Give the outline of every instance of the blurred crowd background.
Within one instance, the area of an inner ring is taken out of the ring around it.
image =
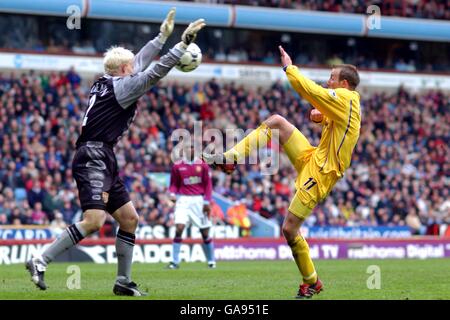
[[[372,1],[362,0],[195,0],[195,2],[204,3],[231,4],[239,5],[260,6],[281,8],[331,12],[342,13],[356,13],[365,14],[367,6],[374,5],[379,7],[384,15],[414,18],[437,19],[450,19],[450,13],[448,0],[387,0],[383,1],[379,0]]]
[[[203,50],[204,61],[235,63],[268,64],[278,64],[276,48],[280,43],[292,55],[295,63],[305,66],[321,67],[342,63],[348,63],[356,65],[361,69],[381,70],[441,72],[449,70],[450,43],[446,42],[435,42],[366,37],[356,37],[340,35],[314,34],[265,30],[246,30],[234,28],[207,27],[198,37],[196,41]],[[4,36],[0,37],[0,46],[2,50],[39,52],[67,54],[100,55],[113,44],[121,45],[137,52],[150,38],[159,32],[159,24],[88,19],[83,20],[80,32],[74,32],[67,28],[61,28],[66,22],[64,17],[10,15],[0,15],[0,27]],[[338,12],[354,12],[344,8],[353,8],[359,12],[367,7],[359,3],[365,1],[265,1],[269,5],[277,5],[301,3],[307,8],[314,10],[336,11],[335,7],[340,8]],[[404,11],[428,18],[430,12],[444,19],[450,19],[450,10],[445,1],[411,1],[410,9]],[[184,29],[184,25],[176,25],[174,33],[168,41],[166,48],[178,42]],[[380,1],[382,8],[392,1]],[[382,14],[389,14],[390,10],[382,9]],[[259,1],[237,1],[252,4]],[[395,9],[392,15],[398,15]]]
[[[450,222],[450,201],[448,183],[450,172],[449,150],[450,132],[450,97],[437,90],[415,94],[399,88],[395,93],[374,93],[362,96],[362,121],[361,135],[352,160],[352,165],[327,199],[306,222],[310,226],[336,225],[341,226],[388,226],[407,225],[417,234],[434,234],[437,225]],[[84,83],[75,69],[67,72],[52,73],[0,74],[0,224],[50,224],[62,227],[78,219],[81,213],[71,170],[71,163],[89,90],[89,83]],[[139,102],[139,114],[127,134],[116,147],[121,176],[129,190],[140,217],[140,225],[162,225],[169,226],[173,224],[172,209],[166,199],[168,191],[149,178],[150,172],[169,172],[172,164],[170,155],[173,145],[170,136],[173,129],[186,128],[193,131],[194,121],[202,121],[204,131],[209,128],[255,128],[271,114],[277,113],[287,118],[301,130],[313,145],[319,142],[321,127],[307,120],[311,106],[300,99],[287,84],[277,83],[266,89],[254,89],[238,86],[232,83],[219,84],[214,78],[207,82],[188,85],[172,82],[156,85]],[[215,171],[213,175],[214,190],[268,219],[281,223],[293,194],[295,173],[287,158],[281,153],[280,168],[277,174],[268,176],[262,175],[259,165],[241,165],[231,177]],[[214,217],[217,223],[224,223],[222,215]]]

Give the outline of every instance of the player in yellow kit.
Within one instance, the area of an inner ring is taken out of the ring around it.
[[[300,228],[305,219],[311,214],[313,208],[320,202],[325,199],[337,181],[343,176],[344,172],[350,165],[352,153],[359,137],[361,120],[360,111],[360,96],[355,90],[359,82],[359,77],[356,67],[349,65],[340,65],[333,67],[326,89],[303,76],[292,63],[291,59],[280,45],[281,60],[287,76],[293,88],[316,109],[311,110],[310,120],[323,126],[320,144],[316,147],[311,145],[305,136],[281,115],[272,115],[257,128],[231,149],[223,154],[215,155],[204,155],[204,160],[213,167],[228,173],[233,171],[237,162],[244,157],[248,156],[253,149],[265,145],[271,138],[273,129],[278,130],[280,143],[288,157],[298,173],[296,180],[296,193],[289,207],[289,211],[283,224],[282,231],[290,247],[303,280],[296,298],[310,298],[314,294],[318,294],[322,289],[322,284],[318,277],[309,253],[309,246],[300,233]]]

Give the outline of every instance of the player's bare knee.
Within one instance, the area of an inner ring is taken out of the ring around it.
[[[202,229],[201,232],[202,237],[204,241],[207,240],[208,240],[209,236],[209,228],[207,229]]]
[[[176,238],[180,238],[182,236],[184,229],[185,226],[181,224],[177,224],[176,227],[175,232],[175,236]]]
[[[96,220],[82,221],[84,222],[82,225],[83,227],[89,235],[90,234],[96,232],[103,226],[104,220],[98,219],[94,219]]]
[[[81,221],[82,226],[86,231],[88,234],[96,232],[103,226],[106,218],[106,214],[104,211],[98,210],[88,210],[84,213],[84,217],[82,223]]]
[[[281,129],[287,122],[287,120],[283,117],[280,115],[276,114],[271,116],[265,121],[265,123],[269,128],[274,129]]]
[[[285,238],[288,242],[294,240],[297,234],[297,230],[294,229],[290,224],[286,223],[284,223],[282,227],[282,232]]]
[[[299,229],[299,226],[294,218],[294,217],[290,211],[289,213],[282,225],[282,232],[287,242],[293,241],[296,237],[298,233]]]
[[[119,220],[120,228],[123,230],[127,232],[134,233],[137,227],[139,220],[139,218],[137,214],[135,213],[133,214],[129,214],[123,217],[122,218],[120,222]]]
[[[132,228],[136,229],[138,225],[139,221],[139,216],[136,214],[132,215],[129,219],[129,223],[131,229]]]
[[[275,114],[268,118],[265,122],[267,126],[273,130],[274,130],[278,130],[277,135],[281,144],[282,144],[286,143],[289,138],[294,130],[295,128],[292,124],[283,117],[281,115]],[[273,134],[275,133],[272,131],[272,135]]]

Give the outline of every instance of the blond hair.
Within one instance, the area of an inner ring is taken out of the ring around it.
[[[129,50],[122,47],[113,46],[105,52],[103,61],[105,73],[109,75],[113,76],[117,75],[120,71],[120,67],[131,62],[134,58],[134,54]]]

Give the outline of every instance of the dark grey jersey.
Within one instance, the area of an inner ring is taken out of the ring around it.
[[[128,129],[132,122],[136,114],[137,100],[143,95],[172,69],[182,56],[185,50],[178,45],[173,48],[157,62],[146,69],[151,62],[161,49],[162,44],[157,37],[141,49],[134,59],[134,73],[130,75],[121,77],[113,77],[108,75],[104,75],[95,82],[91,88],[88,105],[82,121],[82,128],[80,137],[78,138],[77,145],[84,142],[91,141],[99,141],[114,146]]]
[[[114,91],[113,78],[104,76],[96,81],[91,88],[89,100],[89,104],[82,122],[82,132],[76,144],[89,141],[100,141],[111,146],[115,145],[123,134],[129,127],[132,122],[136,112],[136,101],[126,108],[122,107],[117,100]]]

